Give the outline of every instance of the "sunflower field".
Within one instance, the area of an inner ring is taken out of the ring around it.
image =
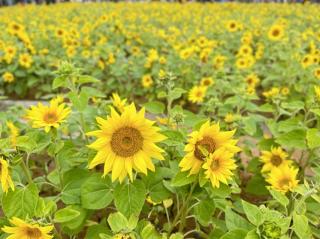
[[[64,3],[53,5],[24,5],[0,8],[0,239],[221,239],[320,239],[320,4],[199,3],[155,3]]]

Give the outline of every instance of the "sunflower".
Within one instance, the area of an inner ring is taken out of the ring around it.
[[[233,173],[231,171],[237,168],[234,160],[233,157],[233,153],[223,148],[219,148],[221,149],[218,149],[208,156],[207,161],[203,164],[202,168],[205,169],[205,174],[207,179],[210,179],[212,186],[218,188],[220,187],[220,182],[225,183],[223,184],[228,184],[228,180],[232,177]]]
[[[113,93],[112,96],[112,103],[115,108],[121,113],[123,112],[125,107],[126,107],[126,103],[127,99],[123,99],[123,101],[117,93]]]
[[[29,54],[25,53],[24,53],[20,55],[19,58],[19,63],[22,67],[29,68],[30,68],[33,61],[31,56]]]
[[[320,79],[320,67],[319,67],[315,69],[314,72],[314,76],[318,79]]]
[[[280,192],[285,193],[289,191],[293,191],[297,186],[299,181],[296,179],[298,171],[298,169],[291,167],[287,165],[283,165],[283,166],[276,168],[272,169],[266,181],[271,185],[271,188],[275,190]]]
[[[284,36],[284,27],[281,25],[275,25],[271,26],[271,27],[268,32],[268,38],[273,41],[277,41],[281,40]]]
[[[188,99],[190,102],[195,103],[199,103],[203,102],[204,99],[206,94],[207,87],[203,86],[194,86],[189,92]]]
[[[54,227],[52,225],[43,227],[36,223],[28,223],[18,218],[14,217],[10,220],[10,223],[15,226],[11,226],[13,227],[8,226],[4,226],[1,230],[8,234],[13,234],[8,237],[8,238],[13,239],[50,239],[54,237],[49,233],[53,230]]]
[[[234,32],[238,30],[239,30],[240,26],[241,25],[237,24],[239,23],[233,20],[231,20],[227,22],[226,27],[229,32]]]
[[[214,79],[213,81],[212,77],[203,77],[201,80],[200,85],[206,87],[208,87],[214,84]]]
[[[256,86],[260,81],[259,77],[256,74],[252,73],[248,75],[245,79],[246,82],[248,86],[252,87],[256,87]]]
[[[283,87],[281,90],[281,94],[285,96],[289,94],[290,93],[290,89],[287,87]]]
[[[244,69],[248,67],[248,63],[245,57],[241,57],[237,59],[236,62],[236,67],[239,69]]]
[[[129,106],[125,107],[124,112],[120,115],[111,107],[111,115],[106,119],[98,117],[96,119],[99,125],[100,130],[89,132],[88,135],[98,137],[97,140],[88,146],[89,147],[98,151],[95,157],[89,164],[89,170],[100,164],[104,164],[104,175],[105,175],[112,171],[112,181],[118,179],[121,183],[128,174],[131,181],[133,180],[132,170],[146,174],[148,169],[154,172],[155,168],[151,158],[155,158],[161,160],[165,160],[161,153],[165,152],[155,144],[162,141],[166,138],[157,131],[160,131],[158,127],[153,126],[154,122],[145,118],[145,109],[143,108],[137,112],[134,103]]]
[[[219,124],[212,124],[208,121],[200,127],[199,131],[192,132],[189,136],[188,144],[186,145],[184,150],[186,154],[179,164],[181,171],[186,171],[190,170],[190,174],[194,174],[198,173],[202,165],[206,158],[204,154],[203,150],[205,150],[210,154],[221,148],[224,148],[232,153],[240,152],[240,148],[236,146],[237,140],[232,139],[232,138],[236,130],[221,132]]]
[[[15,79],[13,74],[9,72],[5,72],[2,76],[2,77],[4,81],[5,82],[10,83],[14,81]]]
[[[262,151],[261,160],[264,164],[262,168],[262,172],[268,172],[275,168],[285,165],[290,165],[290,162],[292,161],[287,160],[288,154],[280,147],[274,147],[276,148],[271,148],[271,151]]]
[[[3,192],[8,192],[9,186],[13,191],[14,189],[14,185],[11,178],[9,168],[9,166],[6,160],[4,160],[1,156],[0,158],[0,179]]]
[[[145,75],[142,77],[142,81],[141,82],[143,87],[145,88],[149,88],[153,85],[153,81],[151,75],[147,74],[149,75]]]
[[[61,98],[56,98],[51,100],[49,105],[48,106],[42,105],[44,104],[40,103],[39,102],[37,106],[31,106],[31,108],[27,110],[26,116],[26,120],[27,119],[32,122],[32,127],[35,128],[44,128],[45,132],[49,132],[51,128],[51,127],[58,128],[62,122],[64,122],[68,115],[70,114],[71,110],[68,106],[67,108],[64,103],[59,104],[62,101]]]

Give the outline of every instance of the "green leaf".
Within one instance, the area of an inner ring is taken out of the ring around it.
[[[31,218],[35,216],[36,216],[38,207],[39,199],[39,195],[38,197],[39,192],[37,188],[34,184],[27,186],[23,188],[16,188],[15,191],[10,191],[6,194],[3,195],[2,202],[2,208],[6,217],[10,218],[14,217],[23,218],[29,217]]]
[[[68,85],[67,77],[63,76],[60,76],[58,77],[53,80],[52,87],[53,90],[60,87],[67,87]]]
[[[204,226],[208,226],[211,220],[211,218],[215,210],[215,205],[213,200],[201,200],[194,208],[194,213],[196,217],[200,224]]]
[[[77,78],[77,83],[81,84],[90,83],[96,83],[100,82],[99,80],[91,76],[87,75],[82,75]]]
[[[96,224],[98,225],[93,225],[89,227],[88,228],[85,238],[86,239],[98,239],[100,238],[100,234],[103,234],[108,235],[112,238],[111,236],[112,234],[110,230],[108,229],[106,225]]]
[[[81,189],[81,204],[83,208],[95,210],[104,208],[106,207],[112,202],[113,198],[113,192],[112,183],[109,177],[102,178],[101,174],[96,173],[92,175],[82,184]]]
[[[80,212],[71,208],[71,206],[68,206],[68,207],[58,210],[55,214],[54,220],[56,221],[54,222],[62,223],[70,221],[75,218],[79,216],[80,214]]]
[[[61,197],[62,201],[66,204],[80,204],[81,202],[81,188],[82,184],[86,181],[90,173],[87,170],[74,168],[68,171],[63,175],[63,185],[64,187],[62,192],[61,193]]]
[[[259,208],[255,205],[254,205],[242,200],[242,205],[245,213],[249,221],[256,226],[259,226],[262,222],[263,224],[263,216]]]
[[[307,140],[308,147],[311,149],[315,148],[320,147],[320,130],[316,128],[311,128],[313,129],[308,129],[307,132],[306,136]]]
[[[231,230],[225,234],[221,237],[219,238],[222,239],[244,239],[247,233],[247,231],[242,229],[233,229],[235,230]]]
[[[165,106],[162,102],[156,101],[152,101],[154,102],[148,102],[144,104],[144,106],[148,112],[155,114],[160,114],[164,113],[165,107]]]
[[[139,215],[142,208],[144,204],[146,192],[145,186],[142,181],[136,180],[132,183],[122,184],[118,184],[114,192],[114,201],[115,205],[118,210],[119,211],[127,217],[130,217],[130,215]]]
[[[30,153],[34,150],[37,146],[36,142],[31,138],[27,136],[21,136],[17,137],[17,139],[16,146],[20,148],[24,151]]]
[[[116,212],[109,215],[108,220],[109,225],[112,231],[116,233],[121,231],[127,228],[128,226],[128,221],[126,217],[121,213],[120,212]]]
[[[141,234],[141,239],[162,239],[162,238],[151,223],[149,223],[142,229]]]
[[[179,187],[190,184],[196,180],[196,175],[189,175],[189,172],[181,172],[179,171],[172,180],[171,186],[172,185],[174,187]]]
[[[283,194],[277,191],[270,189],[269,191],[273,198],[277,201],[282,205],[285,207],[289,204],[289,199]]]
[[[249,231],[245,237],[244,239],[260,239],[259,235],[256,233],[256,229]]]
[[[168,94],[169,99],[174,100],[180,98],[182,94],[186,92],[187,91],[181,88],[174,88],[169,94],[169,96]]]
[[[294,130],[280,135],[276,140],[277,143],[284,146],[292,148],[305,149],[306,147],[306,142],[305,140],[306,136],[306,132],[303,130]]]
[[[169,239],[184,239],[184,235],[180,233],[174,233],[173,235],[172,233]]]
[[[68,97],[69,97],[72,103],[75,108],[76,109],[80,112],[84,111],[88,105],[89,96],[88,95],[85,91],[82,90],[78,96],[75,92],[70,92],[68,93]]]
[[[301,239],[312,238],[312,235],[311,230],[308,224],[308,219],[307,217],[303,215],[299,215],[295,213],[293,215],[293,229],[297,236]]]
[[[243,229],[247,231],[253,229],[253,225],[252,225],[248,222],[242,217],[238,214],[233,211],[230,207],[227,207],[225,213],[225,217],[226,225],[229,231],[230,230]]]
[[[77,205],[72,205],[71,204],[70,209],[75,210],[79,212],[79,215],[71,220],[66,222],[62,223],[61,224],[63,231],[67,233],[68,234],[74,234],[78,233],[82,230],[87,218],[88,214],[86,210]]]

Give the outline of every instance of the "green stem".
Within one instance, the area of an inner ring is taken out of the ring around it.
[[[170,235],[178,221],[179,221],[180,217],[182,217],[182,219],[180,223],[179,230],[180,231],[182,231],[184,222],[185,222],[185,212],[188,207],[188,205],[192,197],[193,192],[198,183],[198,180],[195,180],[192,186],[186,199],[183,203],[181,208],[178,212],[173,221],[173,222],[170,227],[168,231],[168,235]]]
[[[29,167],[28,166],[26,163],[27,162],[29,161],[30,154],[27,154],[26,161],[25,163],[24,159],[21,160],[21,166],[23,170],[29,184],[33,184],[33,182]]]
[[[89,144],[89,140],[85,132],[86,132],[85,122],[84,117],[82,112],[78,112],[80,113],[80,122],[82,130],[82,132],[83,136],[86,141],[86,144]]]

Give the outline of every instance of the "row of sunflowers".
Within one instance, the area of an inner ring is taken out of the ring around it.
[[[250,4],[228,3],[223,4],[129,3],[94,3],[82,4],[69,3],[50,6],[17,6],[0,9],[0,98],[39,100],[35,105],[16,104],[0,111],[0,238],[17,239],[192,239],[305,239],[320,238],[320,124],[320,21],[318,5],[274,4]]]

